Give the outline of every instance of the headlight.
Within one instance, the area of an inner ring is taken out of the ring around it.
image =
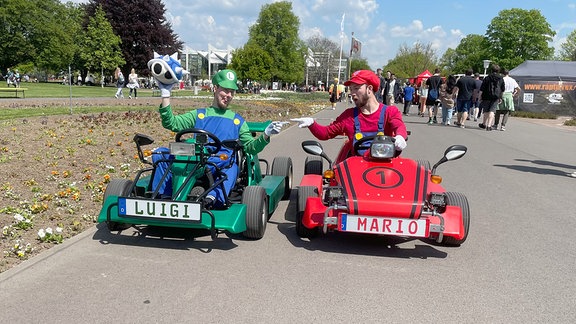
[[[381,159],[386,158],[390,158],[394,157],[395,151],[395,147],[393,143],[376,141],[373,141],[371,145],[370,150],[371,157]]]
[[[195,154],[195,144],[191,143],[181,142],[173,142],[169,144],[170,152],[171,155],[180,156],[194,156]]]
[[[324,202],[328,203],[332,201],[336,201],[344,197],[344,190],[342,187],[338,186],[331,186],[329,187],[325,187],[324,190]]]

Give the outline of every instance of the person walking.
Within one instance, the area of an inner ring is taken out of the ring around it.
[[[483,122],[479,124],[479,127],[491,132],[494,119],[494,115],[499,103],[501,102],[504,89],[504,82],[502,76],[499,74],[500,70],[500,66],[494,63],[491,67],[491,73],[483,79],[480,91],[480,99],[481,97],[480,107],[483,113]]]
[[[129,99],[132,99],[132,94],[134,91],[134,99],[138,98],[137,97],[137,90],[139,87],[138,74],[135,73],[135,69],[133,68],[132,67],[130,75],[129,73],[129,78],[127,86],[130,90],[129,91]]]
[[[393,106],[398,98],[402,92],[402,90],[400,84],[396,78],[395,74],[391,73],[383,91],[383,95],[386,101],[384,102],[389,106]]]
[[[425,83],[427,79],[423,79],[420,83],[420,85],[418,89],[419,101],[419,115],[423,118],[426,111],[426,102],[428,94],[428,90],[425,85]]]
[[[335,110],[336,104],[339,101],[340,97],[340,93],[339,91],[340,89],[338,85],[339,81],[338,78],[334,78],[334,81],[330,86],[328,91],[330,96],[329,99],[331,106],[332,110]]]
[[[426,86],[428,90],[428,93],[426,101],[426,106],[429,112],[429,117],[428,124],[437,123],[437,119],[438,105],[440,104],[439,93],[439,88],[442,83],[442,79],[440,76],[440,72],[439,68],[436,68],[433,76],[426,80]]]
[[[506,130],[506,126],[510,113],[514,111],[514,97],[516,97],[520,91],[520,88],[516,80],[509,76],[509,71],[505,69],[503,70],[504,92],[502,98],[502,100],[498,106],[495,114],[494,129],[497,129],[500,121],[500,116],[503,115],[502,122],[500,128],[501,132]]]
[[[114,74],[115,78],[117,81],[117,91],[115,95],[115,98],[124,98],[123,93],[123,89],[125,81],[125,79],[122,72],[119,67],[117,67]]]
[[[414,94],[415,90],[412,86],[410,82],[406,82],[406,85],[403,90],[404,98],[404,106],[403,113],[406,117],[407,116],[409,115],[409,111],[411,107]]]
[[[457,94],[458,88],[456,88],[456,79],[453,75],[449,75],[447,79],[441,85],[439,89],[439,95],[442,106],[442,124],[446,126],[451,125],[451,121],[456,98]]]
[[[476,82],[472,76],[473,70],[471,69],[467,69],[464,76],[458,79],[456,83],[457,93],[456,103],[457,119],[455,125],[461,128],[465,128],[465,121],[470,119],[468,118],[472,103],[474,91],[476,86]]]
[[[481,113],[479,108],[480,98],[479,93],[480,95],[480,89],[482,84],[482,80],[480,80],[480,76],[479,73],[475,73],[474,76],[475,86],[472,97],[472,109],[471,111],[472,119],[476,122],[480,116],[480,112]]]

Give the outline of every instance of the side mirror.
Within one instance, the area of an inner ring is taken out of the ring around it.
[[[308,140],[301,143],[302,147],[305,152],[312,155],[321,156],[323,153],[323,148],[319,142],[310,140]]]
[[[319,142],[311,140],[307,140],[302,142],[302,147],[305,152],[312,155],[319,156],[327,160],[330,166],[332,165],[332,162],[328,157],[323,150],[323,148]]]
[[[449,147],[448,147],[444,153],[444,156],[433,166],[432,171],[432,175],[436,175],[436,168],[440,165],[448,161],[451,161],[456,160],[462,157],[466,154],[467,150],[467,147],[462,145],[453,145]]]
[[[146,160],[142,151],[141,146],[145,145],[149,145],[153,143],[154,143],[154,141],[150,136],[138,133],[134,135],[133,141],[136,143],[137,151],[139,158],[142,163],[151,164],[153,164],[152,163]]]

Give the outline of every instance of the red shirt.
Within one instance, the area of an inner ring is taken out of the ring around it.
[[[353,142],[355,132],[354,121],[354,107],[347,109],[330,124],[326,126],[321,125],[315,122],[309,127],[312,134],[319,140],[325,140],[333,138],[337,136],[344,135],[348,137],[349,144]],[[400,135],[407,139],[407,131],[400,112],[398,108],[394,106],[388,106],[385,111],[384,126],[384,134],[388,136],[393,136]],[[383,104],[380,104],[378,110],[369,115],[359,113],[360,130],[363,132],[378,132],[378,123]]]

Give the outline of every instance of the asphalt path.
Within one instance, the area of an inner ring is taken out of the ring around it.
[[[576,131],[511,117],[506,132],[480,130],[474,124],[465,129],[425,124],[426,118],[407,116],[405,122],[412,133],[403,156],[436,162],[450,144],[464,144],[470,149],[464,158],[439,166],[445,189],[467,195],[471,210],[471,230],[467,241],[460,247],[442,247],[426,241],[374,236],[330,234],[311,241],[297,237],[291,219],[295,202],[283,201],[271,218],[264,238],[255,242],[238,236],[221,235],[214,242],[206,233],[177,230],[131,230],[116,234],[99,225],[0,275],[0,323],[368,323],[397,322],[576,323],[576,281],[573,274],[576,267],[575,179],[566,175],[576,170]],[[308,130],[292,126],[273,138],[261,156],[271,161],[274,156],[289,156],[293,159],[295,187],[302,176],[305,156],[299,143],[311,137]],[[324,110],[315,116],[320,123],[327,124],[345,107],[340,103],[336,111]],[[322,142],[329,156],[334,157],[343,141],[335,140]]]

